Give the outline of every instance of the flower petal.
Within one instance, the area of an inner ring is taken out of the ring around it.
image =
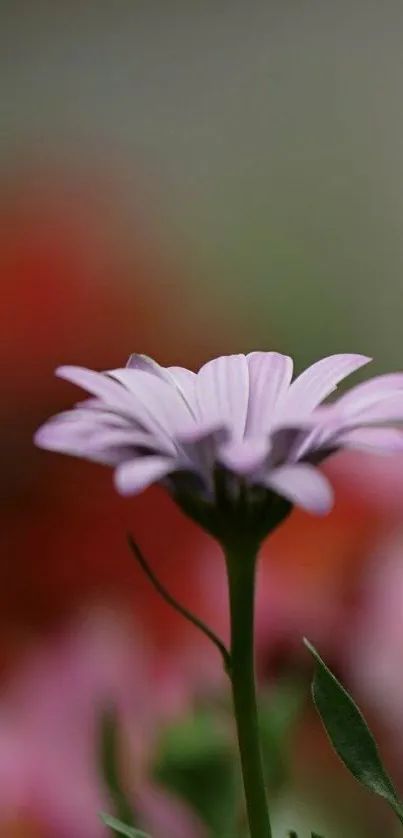
[[[199,422],[198,424],[188,428],[179,429],[176,435],[177,442],[189,445],[196,445],[208,439],[214,439],[218,444],[222,444],[228,441],[230,436],[228,430],[224,425],[213,422]]]
[[[299,413],[309,412],[315,408],[336,389],[338,383],[346,377],[371,361],[370,357],[354,354],[339,354],[326,357],[315,363],[298,376],[291,385],[284,401],[284,412],[288,415],[294,412]]]
[[[335,433],[341,433],[364,425],[403,421],[403,392],[384,395],[384,397],[372,395],[370,403],[369,396],[362,405],[358,404],[345,407],[338,401],[331,405],[318,408],[315,412],[323,427],[332,428]]]
[[[391,373],[374,377],[357,385],[343,395],[336,402],[340,406],[358,409],[365,408],[366,404],[372,405],[375,400],[383,398],[387,395],[397,394],[399,391],[403,391],[403,373]]]
[[[132,412],[144,427],[156,433],[164,432],[169,435],[173,435],[178,427],[194,426],[195,420],[187,404],[176,387],[172,382],[144,371],[125,368],[110,371],[110,375],[122,384],[128,394]]]
[[[103,415],[99,412],[95,416],[93,411],[76,410],[67,412],[55,417],[43,425],[35,434],[34,441],[41,448],[80,457],[98,462],[112,465],[121,462],[123,458],[132,458],[134,449],[139,447],[152,450],[170,456],[175,455],[176,451],[174,444],[165,438],[153,436],[132,426],[121,426],[108,423],[108,414],[105,422]]]
[[[102,372],[96,372],[83,367],[73,366],[62,366],[57,368],[55,374],[59,377],[68,381],[86,390],[98,398],[113,406],[126,410],[131,407],[131,401],[125,389],[118,382],[113,380]]]
[[[175,462],[172,458],[157,456],[144,456],[124,462],[115,470],[114,481],[115,485],[120,494],[125,495],[137,494],[169,474],[175,467]]]
[[[193,414],[196,416],[197,412],[196,391],[196,383],[197,375],[192,371],[185,368],[175,366],[167,367],[167,371],[171,377],[182,396],[188,405]]]
[[[195,390],[196,374],[192,371],[178,366],[164,367],[160,365],[148,356],[137,354],[132,354],[127,363],[126,368],[141,370],[153,374],[175,386],[194,414],[195,410]]]
[[[196,383],[196,395],[200,420],[226,426],[230,429],[236,439],[242,439],[245,428],[249,395],[249,377],[247,360],[245,355],[231,355],[217,358],[205,364],[198,372]]]
[[[103,401],[105,410],[115,410],[131,418],[138,426],[158,435],[172,435],[176,424],[184,425],[187,420],[193,421],[188,408],[176,389],[164,380],[143,371],[124,368],[116,370],[109,374],[95,372],[85,368],[65,366],[57,369],[57,375],[85,389]]]
[[[304,463],[292,465],[285,465],[270,471],[265,481],[265,485],[285,497],[293,503],[309,512],[320,515],[328,514],[333,505],[333,489],[324,474],[315,467]]]
[[[192,466],[192,470],[199,474],[207,485],[212,481],[212,475],[217,458],[217,453],[220,445],[228,442],[230,433],[227,428],[208,422],[196,425],[190,429],[178,432],[176,439],[180,449],[180,452]]]
[[[235,474],[242,475],[250,475],[259,470],[265,463],[270,452],[271,447],[268,438],[262,437],[254,437],[222,446],[218,452],[217,459],[227,468]]]
[[[36,445],[43,449],[82,458],[107,465],[115,465],[122,460],[122,450],[118,451],[116,447],[109,449],[106,445],[98,446],[93,443],[93,431],[87,427],[71,422],[60,422],[56,419],[50,421],[41,427],[36,433],[34,439]]]
[[[250,384],[250,390],[246,426],[246,434],[260,434],[271,430],[276,407],[281,401],[291,382],[293,371],[293,362],[290,357],[276,352],[253,352],[247,356]]]
[[[158,434],[167,433],[167,429],[161,424],[158,408],[169,396],[166,391],[171,389],[165,382],[155,379],[160,386],[157,403],[157,419],[153,408],[155,408],[156,397],[155,391],[148,399],[148,393],[153,389],[150,385],[154,378],[140,371],[138,372],[137,393],[130,392],[119,380],[117,375],[113,378],[106,374],[75,366],[63,366],[56,369],[56,375],[88,391],[100,399],[105,411],[117,412],[130,419],[136,426]],[[126,372],[121,370],[113,372]]]
[[[403,431],[393,428],[376,428],[366,427],[364,428],[358,428],[341,435],[337,440],[338,445],[343,448],[348,448],[371,451],[375,453],[388,454],[403,453]]]
[[[153,359],[146,355],[133,353],[129,358],[126,364],[126,369],[135,369],[149,372],[161,377],[164,377],[164,368]]]

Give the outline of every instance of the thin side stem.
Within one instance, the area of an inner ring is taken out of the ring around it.
[[[259,733],[255,678],[254,655],[254,607],[256,555],[236,555],[227,553],[227,568],[229,584],[231,624],[231,666],[230,675],[232,686],[233,700],[249,828],[251,838],[272,838]]]
[[[128,538],[128,542],[133,554],[147,577],[155,589],[166,602],[198,629],[216,646],[222,657],[225,671],[228,673],[231,667],[231,658],[230,653],[225,645],[203,620],[196,616],[173,597],[160,581],[147,562],[133,536],[129,533]]]

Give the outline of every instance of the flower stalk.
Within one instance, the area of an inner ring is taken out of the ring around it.
[[[254,548],[240,551],[227,550],[226,559],[229,588],[231,631],[231,668],[229,673],[231,678],[234,713],[236,725],[250,838],[272,838],[271,828],[264,773],[259,731],[254,658],[254,607],[257,552]]]

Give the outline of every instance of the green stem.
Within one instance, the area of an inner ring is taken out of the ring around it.
[[[230,674],[232,686],[233,700],[249,828],[251,838],[272,838],[260,742],[255,680],[254,653],[254,604],[256,565],[256,553],[232,551],[226,555],[229,586],[231,625],[231,665]]]
[[[129,546],[132,552],[146,576],[159,594],[168,604],[189,622],[195,626],[200,631],[216,646],[222,657],[225,671],[228,672],[230,665],[230,654],[225,645],[203,620],[199,618],[190,611],[171,595],[155,574],[146,560],[133,536],[128,533],[128,540]]]

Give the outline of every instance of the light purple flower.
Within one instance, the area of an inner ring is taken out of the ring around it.
[[[290,357],[274,352],[254,352],[248,355],[223,356],[206,363],[197,374],[181,367],[162,367],[145,356],[133,355],[125,368],[99,373],[78,367],[67,366],[57,369],[57,375],[87,390],[93,397],[46,423],[36,434],[36,443],[42,447],[114,466],[116,489],[124,495],[138,494],[153,483],[162,483],[191,515],[195,508],[209,510],[247,503],[249,516],[270,497],[281,496],[290,503],[317,514],[326,514],[333,504],[333,492],[328,479],[316,466],[328,456],[345,447],[384,453],[403,451],[403,432],[384,424],[403,421],[403,373],[383,375],[360,384],[330,404],[322,404],[342,380],[372,360],[362,355],[338,354],[318,361],[293,380],[293,363]]]

